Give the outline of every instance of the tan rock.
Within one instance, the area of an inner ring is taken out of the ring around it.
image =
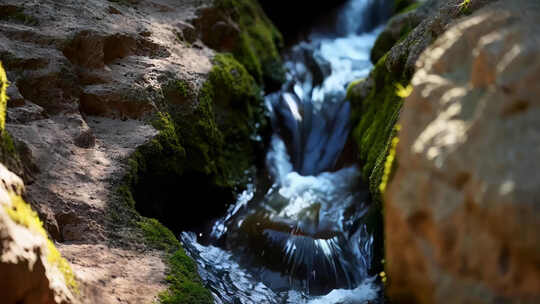
[[[424,52],[417,63],[417,71],[412,81],[414,92],[405,102],[401,119],[402,130],[397,153],[399,166],[385,197],[386,268],[390,278],[388,293],[396,302],[439,303],[540,303],[540,134],[540,12],[540,2],[532,0],[498,1],[455,24]]]
[[[19,201],[23,188],[22,180],[8,170],[0,163],[0,293],[4,304],[45,304],[74,303],[73,296],[67,287],[64,276],[55,266],[51,265],[48,257],[51,253],[46,237],[36,231],[32,224],[27,228],[27,222],[38,218],[31,219],[22,216],[29,216],[20,209],[24,202]]]

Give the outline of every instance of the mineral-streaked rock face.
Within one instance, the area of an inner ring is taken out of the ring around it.
[[[62,274],[56,268],[51,266],[47,257],[50,253],[47,247],[47,239],[42,235],[16,222],[6,211],[16,207],[13,200],[20,196],[23,188],[22,180],[0,164],[0,287],[0,292],[2,299],[2,303],[9,304],[21,303],[26,304],[42,304],[73,303],[71,293],[66,287]]]
[[[540,162],[540,2],[532,0],[499,1],[456,23],[424,52],[417,63],[417,71],[412,81],[414,92],[405,102],[400,122],[402,126],[397,153],[399,166],[385,196],[386,269],[390,278],[388,293],[396,302],[435,303],[540,303]]]

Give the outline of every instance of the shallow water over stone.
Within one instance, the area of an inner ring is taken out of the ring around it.
[[[361,16],[384,15],[385,6],[374,0],[351,0],[343,9],[339,25],[333,33],[315,31],[309,39],[291,48],[286,54],[287,80],[280,91],[267,96],[266,103],[271,116],[274,133],[267,156],[267,169],[269,182],[254,180],[229,209],[226,215],[214,224],[209,236],[204,236],[205,245],[200,244],[193,233],[182,233],[182,240],[188,253],[197,261],[202,279],[213,293],[217,303],[361,303],[378,299],[379,288],[368,274],[373,258],[373,238],[365,222],[370,205],[368,190],[361,182],[359,170],[354,166],[337,165],[350,129],[348,122],[350,108],[345,99],[346,86],[353,80],[367,76],[370,68],[369,52],[380,29]]]

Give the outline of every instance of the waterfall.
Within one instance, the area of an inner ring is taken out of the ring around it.
[[[345,98],[346,86],[353,80],[367,76],[371,67],[369,53],[380,30],[379,24],[385,17],[386,1],[364,0],[351,0],[342,8],[335,31],[331,35],[315,31],[308,40],[293,46],[285,55],[285,65],[288,71],[287,80],[281,90],[266,97],[266,104],[272,120],[273,134],[266,162],[272,185],[265,188],[254,181],[230,208],[226,215],[215,223],[210,234],[211,244],[204,246],[198,243],[195,235],[186,232],[181,236],[187,250],[197,261],[202,278],[214,294],[217,303],[354,303],[376,299],[378,287],[368,273],[373,258],[372,249],[374,236],[369,233],[364,218],[370,205],[368,192],[360,177],[361,173],[354,165],[339,167],[338,161],[348,137],[350,108]]]

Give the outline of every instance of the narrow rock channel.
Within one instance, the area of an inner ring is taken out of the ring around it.
[[[230,208],[225,216],[215,222],[207,234],[196,235],[192,233],[182,233],[182,241],[191,256],[197,261],[202,278],[212,291],[218,303],[353,303],[378,299],[381,288],[370,271],[375,258],[373,246],[374,240],[383,236],[373,234],[373,228],[367,223],[372,205],[367,186],[362,184],[360,170],[343,153],[349,134],[350,105],[346,99],[346,86],[356,79],[366,77],[371,69],[370,51],[381,28],[383,19],[370,19],[366,16],[388,16],[391,5],[369,0],[349,0],[336,13],[330,24],[316,26],[307,39],[294,44],[285,54],[286,81],[279,91],[266,96],[266,104],[271,118],[273,133],[269,150],[266,157],[266,171],[269,178],[254,178],[248,188]]]

